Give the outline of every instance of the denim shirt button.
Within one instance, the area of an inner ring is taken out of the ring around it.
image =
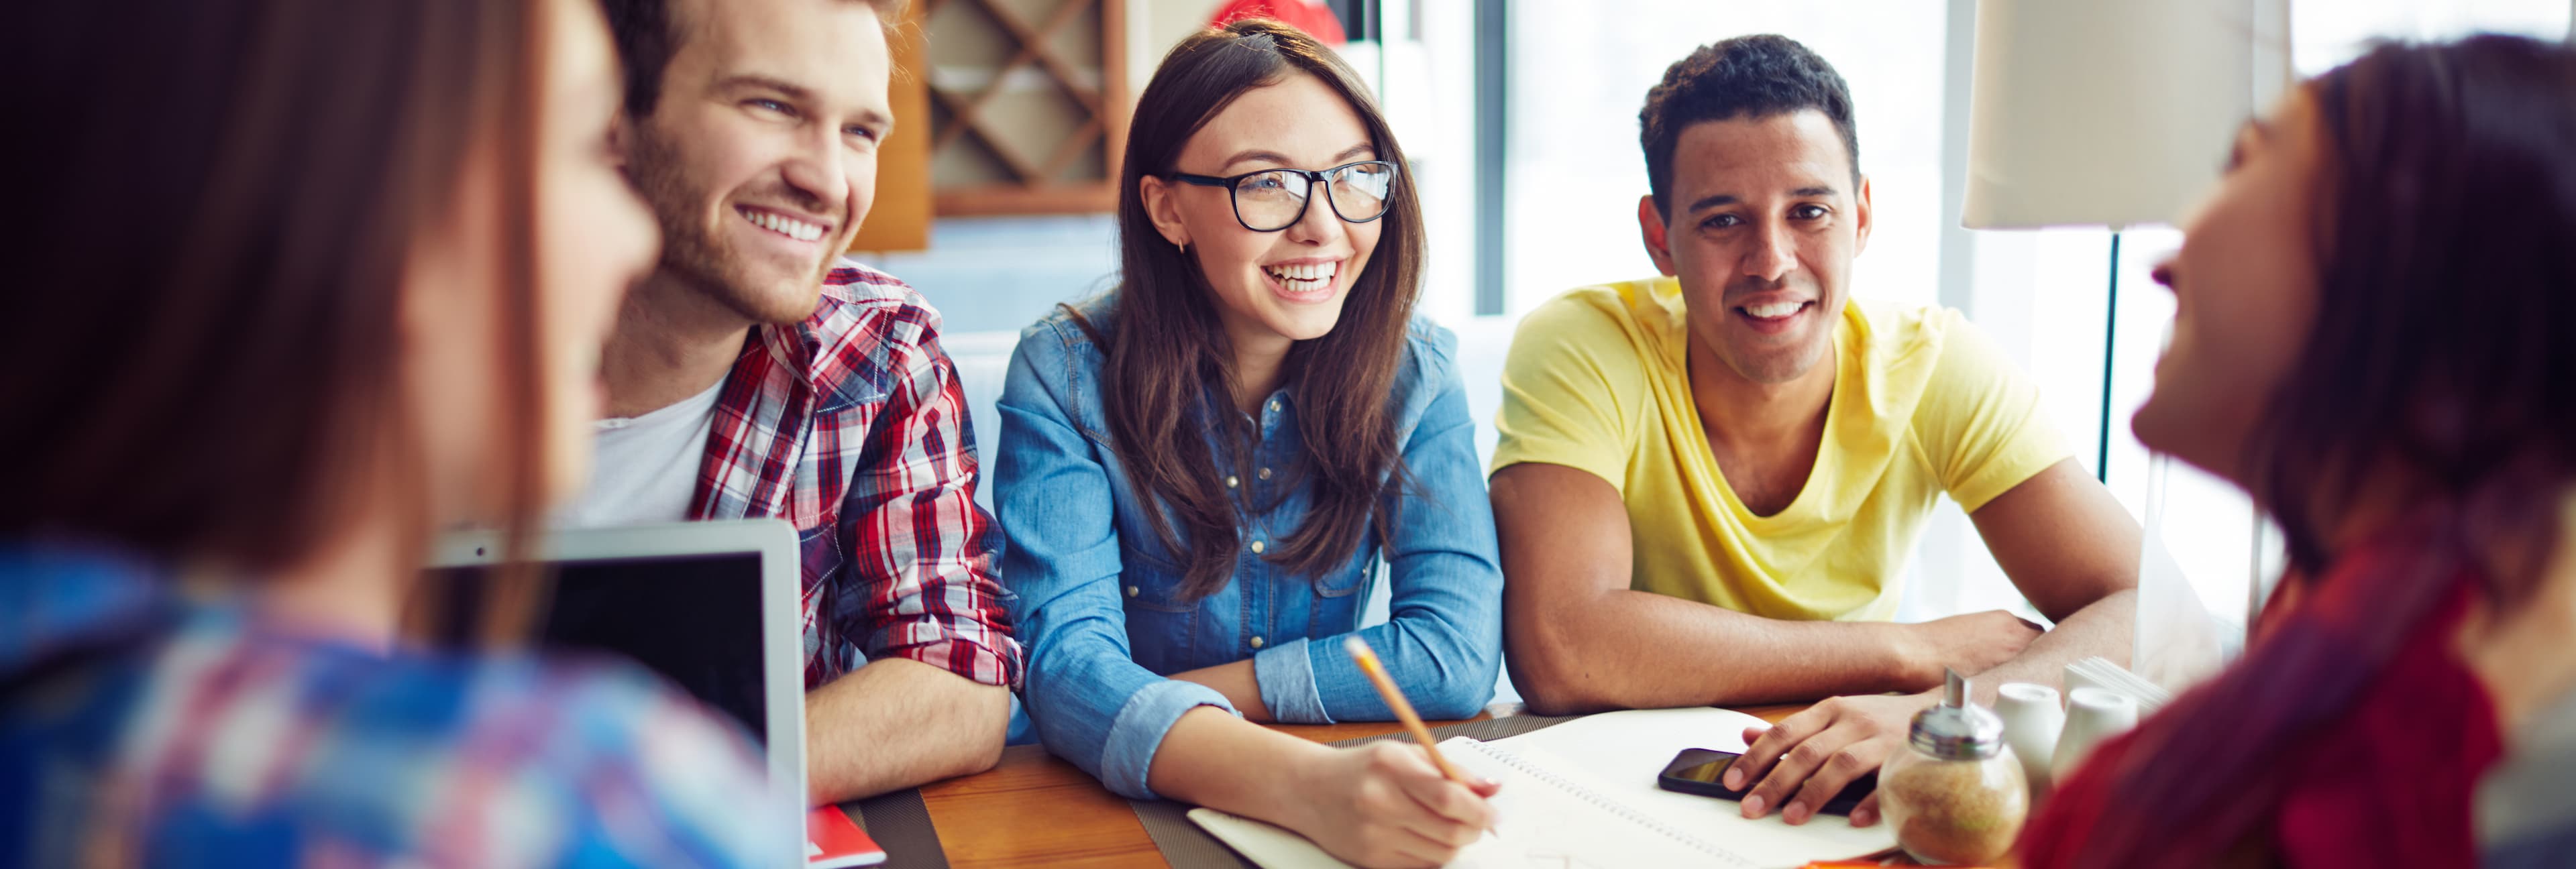
[[[1126,587],[1126,595],[1131,598],[1138,597],[1141,593],[1141,587],[1134,585],[1130,585]]]
[[[1250,548],[1255,555],[1264,553],[1266,548],[1265,543],[1261,540],[1256,539],[1250,543]]]
[[[1268,480],[1272,478],[1272,472],[1270,468],[1264,467],[1257,470],[1257,477],[1262,480]]]
[[[1278,412],[1280,409],[1280,404],[1275,398],[1268,403],[1267,408],[1270,412]]]
[[[1239,487],[1239,478],[1233,475],[1228,475],[1225,479],[1225,484],[1230,489]]]
[[[1259,649],[1263,647],[1264,643],[1264,639],[1259,636],[1255,636],[1249,639],[1249,646],[1254,649]]]

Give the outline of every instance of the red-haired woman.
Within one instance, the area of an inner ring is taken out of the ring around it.
[[[2225,180],[2187,229],[2185,246],[2159,273],[2179,298],[2173,340],[2134,427],[2145,443],[2236,481],[2281,524],[2293,562],[2241,662],[2089,759],[2026,829],[2019,855],[2026,866],[2435,866],[2567,864],[2571,842],[2477,834],[2479,784],[2529,726],[2575,686],[2576,522],[2576,313],[2576,50],[2526,39],[2490,36],[2443,44],[2383,46],[2292,91],[2272,113],[2243,127]]]

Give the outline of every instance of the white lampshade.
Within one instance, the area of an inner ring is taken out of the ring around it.
[[[2257,35],[2281,36],[2258,24],[2258,0],[1979,0],[1974,58],[1972,137],[1962,223],[1970,228],[2033,228],[2051,226],[2118,226],[2174,222],[2217,175],[2236,127],[2255,110]]]

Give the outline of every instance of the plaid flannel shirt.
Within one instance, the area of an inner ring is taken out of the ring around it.
[[[938,344],[939,316],[917,292],[891,276],[846,259],[828,274],[814,315],[792,328],[756,327],[722,388],[689,516],[697,520],[761,517],[786,518],[799,529],[806,686],[814,689],[871,660],[891,655],[937,666],[977,682],[1016,687],[1023,660],[993,567],[997,538],[992,520],[974,501],[978,462],[968,409],[954,365]]]

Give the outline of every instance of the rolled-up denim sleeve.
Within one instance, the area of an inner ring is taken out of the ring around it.
[[[1391,677],[1423,716],[1439,720],[1474,717],[1491,698],[1501,665],[1501,575],[1497,540],[1463,383],[1451,362],[1455,338],[1445,330],[1435,330],[1427,344],[1419,388],[1438,390],[1401,451],[1415,485],[1397,492],[1388,562],[1392,588],[1390,621],[1355,632],[1376,651]],[[1276,719],[1289,724],[1391,719],[1394,715],[1342,647],[1338,636],[1280,644],[1255,655],[1255,671],[1264,701]]]
[[[1118,583],[1123,569],[1116,532],[1113,481],[1067,408],[1075,377],[1061,327],[1043,323],[1025,333],[1014,353],[1000,405],[1000,435],[994,470],[996,511],[1007,536],[1001,577],[1015,595],[1028,667],[1022,702],[1047,749],[1093,775],[1112,791],[1137,800],[1158,798],[1148,785],[1149,768],[1161,740],[1181,715],[1203,704],[1237,713],[1221,694],[1206,686],[1164,678],[1133,662]]]
[[[1253,655],[1256,682],[1265,706],[1275,721],[1293,724],[1328,724],[1337,721],[1325,705],[1315,674],[1312,655],[1341,653],[1340,641],[1317,643],[1301,637],[1288,642],[1271,645]]]

